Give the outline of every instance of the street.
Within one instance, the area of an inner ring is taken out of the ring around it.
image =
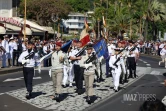
[[[142,56],[138,62],[137,75],[140,76],[136,79],[130,79],[128,83],[120,86],[121,90],[117,93],[116,93],[109,87],[112,86],[112,78],[108,78],[103,82],[94,84],[95,91],[96,97],[94,103],[90,105],[86,103],[85,99],[86,95],[85,94],[79,95],[75,94],[75,87],[69,88],[63,88],[63,101],[59,103],[55,101],[51,100],[50,96],[53,94],[52,84],[51,79],[48,74],[48,70],[44,70],[41,74],[36,73],[34,79],[34,90],[33,94],[34,98],[30,100],[26,100],[25,97],[26,92],[24,83],[23,78],[22,72],[8,74],[0,76],[0,111],[43,111],[47,110],[52,111],[57,111],[61,110],[70,111],[86,110],[91,111],[122,111],[120,110],[127,111],[137,111],[142,103],[147,99],[140,96],[144,95],[148,95],[146,96],[152,95],[157,98],[161,100],[165,95],[166,90],[164,86],[164,81],[165,77],[161,74],[165,72],[164,66],[158,66],[158,62],[160,59],[146,56]],[[126,97],[126,95],[132,95],[132,94],[136,96],[132,100]],[[105,63],[102,68],[103,68],[103,73],[105,73]],[[105,79],[105,74],[104,77]]]

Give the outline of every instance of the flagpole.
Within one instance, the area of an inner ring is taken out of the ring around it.
[[[24,40],[25,42],[26,34],[26,0],[25,0],[24,13],[24,29],[23,27],[24,33]]]

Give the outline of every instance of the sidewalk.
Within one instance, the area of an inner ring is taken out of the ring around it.
[[[0,61],[0,75],[5,74],[13,73],[17,72],[22,71],[22,66],[13,66],[11,67],[1,68],[2,66],[2,61]],[[8,67],[8,64],[7,65]]]

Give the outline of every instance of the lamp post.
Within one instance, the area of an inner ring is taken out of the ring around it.
[[[55,17],[55,14],[52,14],[51,19],[54,23],[54,41],[55,39],[55,24],[58,20],[59,18],[57,13]],[[59,22],[58,24],[58,34],[59,32]]]

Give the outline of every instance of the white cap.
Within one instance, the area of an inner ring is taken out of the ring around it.
[[[8,37],[8,35],[4,35],[3,37],[6,38],[4,37]]]
[[[10,39],[10,40],[14,39],[13,35]]]

